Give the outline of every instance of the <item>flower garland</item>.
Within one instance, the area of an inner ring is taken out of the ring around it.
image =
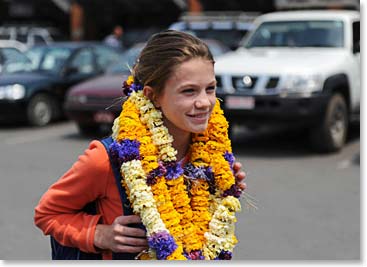
[[[177,161],[176,156],[177,152],[172,146],[173,139],[164,125],[161,112],[155,109],[154,105],[142,93],[142,87],[131,75],[123,86],[125,94],[129,96],[123,105],[123,109],[120,116],[114,121],[112,136],[114,140],[110,147],[111,154],[121,167],[122,183],[126,190],[135,213],[140,215],[142,222],[146,228],[149,246],[149,255],[151,259],[183,260],[210,259],[231,259],[234,247],[237,242],[234,225],[236,221],[235,213],[241,210],[239,199],[241,191],[236,185],[232,167],[234,160],[227,131],[228,123],[224,117],[218,101],[214,108],[206,132],[199,134],[192,134],[192,143],[190,147],[190,163],[183,167]]]

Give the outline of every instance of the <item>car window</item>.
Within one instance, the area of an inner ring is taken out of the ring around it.
[[[47,43],[43,37],[39,35],[35,35],[33,36],[34,40],[34,44],[45,44]]]
[[[44,55],[45,50],[44,50],[40,48],[34,48],[27,51],[26,54],[30,59],[31,61],[31,65],[30,69],[38,69],[41,61],[42,59],[43,53]]]
[[[208,47],[212,54],[214,58],[215,58],[229,51],[230,50],[229,47],[226,46],[218,42],[217,42],[210,40],[211,41],[207,40],[203,39],[203,40],[208,46]]]
[[[45,56],[41,63],[40,68],[41,70],[45,70],[55,72],[59,71],[62,67],[70,54],[70,51],[63,49],[53,49],[55,50],[50,50]]]
[[[0,27],[0,39],[9,40],[14,38],[14,30],[7,28]]]
[[[10,73],[14,72],[23,71],[30,63],[30,61],[26,55],[16,49],[12,48],[0,48],[0,62],[3,64],[1,72],[6,73]]]
[[[26,34],[17,34],[16,36],[16,40],[23,43],[27,43],[27,39],[28,35]]]
[[[194,31],[195,35],[196,36],[202,39],[215,39],[225,44],[233,49],[237,47],[239,45],[240,41],[244,36],[247,32],[247,30],[229,29],[204,29],[200,30],[198,29]]]
[[[88,74],[92,73],[96,71],[93,62],[93,54],[91,49],[87,48],[88,49],[83,49],[77,52],[77,53],[73,58],[70,64],[71,67],[77,69],[79,73]]]
[[[0,39],[5,40],[10,40],[11,36],[10,33],[0,33]]]
[[[253,19],[252,16],[242,16],[238,15],[233,16],[231,15],[222,17],[214,15],[215,16],[197,16],[199,17],[192,16],[182,17],[183,21],[175,22],[168,28],[172,29],[186,32],[191,34],[201,39],[212,39],[217,40],[228,47],[233,50],[238,48],[242,39],[254,26],[252,22]]]
[[[15,62],[24,61],[28,61],[28,58],[22,53],[16,49],[12,48],[2,48],[1,50],[2,54],[5,59],[5,62]]]
[[[258,47],[343,47],[344,43],[343,26],[343,21],[275,21],[271,22],[263,22],[250,38],[246,46],[247,48]]]
[[[116,61],[118,56],[118,54],[115,50],[107,48],[107,47],[100,46],[95,48],[96,58],[97,64],[101,69],[105,70],[111,63]]]
[[[139,54],[143,48],[143,45],[139,45],[133,46],[120,56],[117,62],[116,62],[108,68],[106,72],[109,73],[113,74],[124,73],[129,73],[131,68],[132,68]]]
[[[60,71],[64,64],[71,54],[71,49],[58,47],[53,48],[43,47],[36,47],[27,51],[26,54],[30,59],[32,63],[29,70],[38,70],[49,71],[55,73]]]

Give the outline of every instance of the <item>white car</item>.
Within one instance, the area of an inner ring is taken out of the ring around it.
[[[337,151],[343,147],[346,139],[349,122],[354,119],[359,119],[361,90],[360,77],[360,15],[359,11],[335,10],[322,10],[318,11],[289,11],[269,13],[258,17],[255,21],[255,29],[246,38],[240,48],[217,59],[215,66],[216,76],[218,84],[218,96],[224,100],[223,105],[227,116],[231,123],[239,123],[250,126],[256,125],[281,124],[288,126],[304,127],[309,133],[312,145],[316,150],[326,152]]]
[[[213,12],[207,11],[200,14],[185,13],[180,17],[178,21],[170,25],[169,29],[187,32],[201,39],[212,39],[217,40],[227,46],[232,50],[235,50],[238,46],[240,41],[246,33],[253,28],[253,21],[259,13],[249,12],[239,12],[231,11]]]
[[[58,30],[54,28],[50,28],[34,26],[9,25],[8,25],[0,26],[0,40],[7,40],[16,41],[22,44],[28,48],[33,47],[31,46],[38,45],[49,44],[55,41],[64,40],[65,38]]]

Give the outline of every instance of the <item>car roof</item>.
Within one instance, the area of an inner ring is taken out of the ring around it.
[[[294,10],[290,11],[282,11],[267,13],[258,17],[258,20],[263,21],[270,19],[273,20],[285,21],[286,20],[297,20],[310,19],[321,20],[325,19],[329,20],[342,19],[358,19],[360,16],[360,12],[353,10]]]
[[[75,49],[88,46],[101,46],[108,47],[97,41],[80,41],[76,42],[70,41],[64,41],[62,42],[55,42],[48,44],[36,45],[33,47],[61,47]]]
[[[12,40],[5,40],[1,39],[0,42],[0,47],[7,47],[14,48],[18,50],[23,52],[27,50],[27,46],[22,43],[18,41]]]

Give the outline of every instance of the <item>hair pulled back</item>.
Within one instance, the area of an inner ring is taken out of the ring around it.
[[[214,65],[214,59],[207,45],[201,40],[187,33],[172,30],[168,30],[153,35],[148,41],[146,45],[140,54],[132,70],[132,74],[135,80],[144,86],[151,86],[157,94],[161,94],[167,80],[169,79],[172,73],[178,65],[194,58],[202,58],[212,62]]]

